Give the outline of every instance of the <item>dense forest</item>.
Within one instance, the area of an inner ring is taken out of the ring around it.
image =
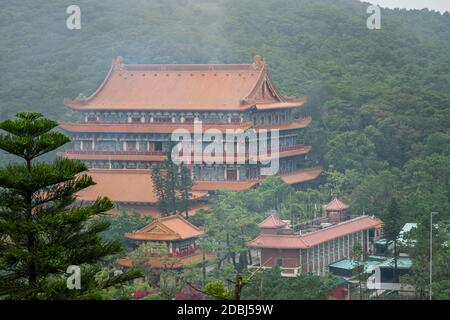
[[[378,197],[401,188],[395,184],[405,184],[406,192],[417,192],[416,180],[427,180],[417,176],[418,171],[430,179],[441,181],[432,185],[433,203],[441,203],[437,210],[443,212],[448,201],[448,180],[450,139],[450,15],[426,11],[382,10],[382,30],[366,29],[367,5],[354,0],[290,0],[246,1],[232,0],[198,1],[184,0],[154,1],[134,0],[126,5],[120,0],[92,1],[77,1],[81,9],[81,30],[68,30],[65,25],[67,15],[64,11],[71,2],[55,0],[38,3],[34,1],[6,1],[2,2],[0,51],[3,61],[0,67],[0,119],[11,117],[18,111],[38,111],[49,117],[60,120],[77,116],[62,104],[63,98],[74,98],[80,94],[90,95],[105,77],[112,58],[122,55],[127,63],[250,63],[254,54],[261,54],[267,61],[274,81],[286,95],[309,96],[309,105],[304,111],[314,116],[313,125],[307,133],[307,141],[314,146],[310,161],[323,163],[331,172],[336,191],[354,195],[361,205],[358,209],[377,214],[384,202]],[[438,196],[435,188],[443,188]]]
[[[296,214],[311,212],[311,197],[323,204],[333,192],[351,202],[353,212],[374,214],[384,219],[390,199],[394,197],[399,201],[401,223],[425,221],[432,210],[441,213],[435,218],[442,221],[450,219],[450,15],[427,11],[381,10],[381,30],[369,30],[366,26],[368,4],[353,0],[176,0],[158,1],[136,0],[126,2],[118,0],[91,1],[81,0],[76,2],[81,8],[81,30],[68,30],[65,26],[67,15],[65,11],[72,1],[52,0],[44,1],[3,1],[0,16],[0,52],[3,62],[0,66],[0,120],[10,118],[19,111],[37,111],[56,120],[74,119],[77,115],[62,105],[63,98],[71,98],[92,93],[105,77],[114,57],[122,55],[127,63],[250,63],[256,53],[268,61],[270,75],[285,95],[308,96],[308,106],[300,112],[310,114],[314,120],[305,140],[314,147],[308,161],[324,165],[324,184],[316,190],[288,192],[293,197],[264,207],[280,206],[282,216],[292,218]],[[250,197],[225,194],[212,208],[218,208]],[[240,208],[253,213],[252,203],[245,202]],[[211,227],[212,221],[203,221],[200,213],[196,222]],[[449,271],[443,268],[442,280],[450,278]],[[4,163],[10,158],[0,153],[0,160]],[[258,193],[263,198],[264,187]]]

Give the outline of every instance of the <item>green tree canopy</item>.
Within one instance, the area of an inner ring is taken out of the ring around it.
[[[65,159],[56,159],[51,163],[37,162],[36,158],[59,147],[69,141],[64,134],[52,131],[58,124],[54,121],[44,118],[38,113],[18,113],[17,119],[0,122],[0,128],[7,133],[0,135],[0,148],[25,160],[25,162],[12,164],[0,168],[0,296],[18,299],[35,299],[52,298],[93,296],[93,292],[100,287],[92,284],[93,276],[98,268],[95,264],[102,258],[120,251],[121,247],[119,240],[102,241],[99,233],[109,228],[109,223],[92,218],[102,214],[112,208],[111,202],[106,198],[99,198],[91,204],[80,206],[75,204],[76,193],[94,184],[92,177],[82,173],[88,169],[81,162]],[[68,291],[65,282],[55,276],[63,276],[70,265],[83,266],[81,278],[81,290]],[[111,280],[110,284],[136,277],[136,273],[132,272]]]

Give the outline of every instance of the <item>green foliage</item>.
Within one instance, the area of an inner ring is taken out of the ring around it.
[[[59,133],[50,132],[57,123],[44,118],[38,113],[19,113],[16,120],[7,120],[0,123],[0,128],[8,133],[0,135],[0,148],[25,160],[25,163],[16,163],[0,168],[0,297],[18,299],[81,298],[87,297],[98,298],[98,290],[103,286],[95,286],[92,281],[92,276],[99,270],[95,263],[106,256],[120,252],[121,248],[120,242],[116,240],[102,241],[100,233],[108,229],[109,223],[93,218],[104,213],[112,208],[111,202],[106,198],[99,198],[91,204],[80,206],[74,205],[76,193],[94,184],[91,177],[83,173],[88,168],[80,162],[66,159],[56,159],[52,163],[34,162],[35,158],[55,149],[67,142],[68,138]],[[82,276],[82,289],[70,291],[61,277],[69,265],[84,265]],[[133,278],[138,274],[132,271],[118,278],[112,278],[108,285],[114,285]]]
[[[229,290],[225,288],[222,281],[218,280],[217,281],[211,282],[206,284],[205,287],[204,291],[209,295],[214,298],[216,298],[226,300],[231,300],[233,297],[233,291]]]
[[[69,31],[60,23],[62,14],[71,1],[51,0],[36,6],[29,1],[4,1],[0,15],[2,26],[0,54],[6,62],[0,66],[2,77],[0,109],[0,119],[10,118],[19,109],[26,110],[31,100],[34,110],[61,120],[73,120],[80,116],[61,105],[63,97],[89,96],[103,80],[113,57],[123,55],[128,63],[240,63],[249,61],[254,54],[260,54],[268,61],[271,77],[284,94],[297,96],[308,95],[308,106],[299,112],[312,116],[314,120],[306,132],[305,141],[313,147],[308,162],[325,164],[327,182],[318,190],[294,191],[272,179],[256,190],[250,190],[237,195],[219,195],[228,199],[211,211],[227,228],[227,232],[219,230],[219,225],[195,217],[200,223],[209,224],[220,239],[226,239],[227,233],[238,238],[224,247],[210,237],[210,244],[227,260],[233,251],[241,255],[246,236],[253,237],[256,231],[244,223],[245,237],[238,234],[238,228],[225,224],[227,210],[235,210],[229,215],[238,223],[242,222],[236,215],[253,215],[258,222],[266,210],[278,209],[282,217],[296,222],[318,215],[317,206],[328,200],[332,192],[340,196],[352,195],[352,211],[386,217],[388,204],[394,196],[398,200],[400,223],[421,221],[430,211],[439,211],[441,222],[449,218],[450,114],[450,32],[449,15],[420,11],[382,10],[383,28],[375,32],[366,29],[366,4],[356,0],[247,0],[152,1],[136,0],[125,8],[122,1],[78,1],[83,13],[81,31]],[[67,138],[54,132],[46,134],[42,140],[32,139],[44,128],[56,127],[56,122],[39,120],[37,113],[23,116],[15,125],[5,121],[2,127],[17,132],[16,138],[0,138],[2,149],[27,157],[42,154],[67,142]],[[0,174],[3,184],[18,189],[41,175],[46,179],[36,182],[35,189],[49,182],[61,180],[68,185],[72,174],[82,170],[81,166],[61,161],[46,167],[35,164],[35,174],[31,179],[21,167],[10,166]],[[13,210],[9,214],[16,219],[16,211],[24,210],[21,204],[22,195],[6,199]],[[81,176],[71,187],[74,191],[90,184],[89,179]],[[169,196],[162,206],[166,212],[173,212],[175,201]],[[417,270],[426,270],[426,257],[417,259]],[[0,153],[0,163],[15,161],[10,156]],[[54,196],[66,192],[60,188],[48,189]],[[24,123],[36,123],[30,131],[24,131]],[[106,209],[106,203],[98,203],[97,212]],[[64,194],[67,200],[60,207],[70,202],[69,194]],[[32,143],[40,148],[35,150],[29,148]],[[65,171],[64,177],[54,172]],[[419,247],[426,255],[425,245]]]
[[[342,171],[353,169],[360,172],[364,172],[369,169],[379,170],[382,166],[376,160],[375,145],[366,137],[364,133],[360,133],[356,131],[349,131],[339,134],[329,141],[328,146],[328,151],[324,156],[325,164],[332,164],[337,170]]]
[[[242,299],[246,300],[249,299],[256,300],[260,299],[269,300],[321,300],[326,298],[331,294],[332,290],[337,284],[337,278],[331,275],[324,276],[308,275],[310,274],[293,277],[281,277],[281,271],[277,266],[271,269],[258,271],[252,279],[249,284],[244,287],[242,291]]]
[[[193,184],[190,170],[183,164],[178,165],[172,161],[171,156],[173,145],[172,143],[166,152],[167,158],[165,161],[157,163],[153,166],[152,181],[155,192],[158,198],[157,207],[163,215],[175,214],[178,212],[185,212],[187,218],[190,205],[190,199],[192,195],[192,188]]]
[[[430,212],[425,212],[420,217],[418,227],[410,232],[410,238],[416,240],[415,245],[409,249],[409,254],[413,260],[413,264],[411,268],[411,274],[402,278],[401,281],[407,284],[415,286],[417,299],[428,299],[429,295],[430,259]],[[444,214],[439,214],[433,217],[433,243],[432,247],[433,253],[433,299],[449,299],[448,293],[449,289],[448,284],[449,275],[450,253],[449,247],[450,239],[450,220]]]
[[[117,239],[121,239],[123,244],[126,249],[134,249],[135,246],[133,241],[124,237],[124,233],[138,230],[151,223],[153,219],[148,216],[142,216],[136,212],[128,212],[124,211],[117,215],[109,215],[100,218],[110,224],[110,227],[102,233],[103,239],[108,240]]]

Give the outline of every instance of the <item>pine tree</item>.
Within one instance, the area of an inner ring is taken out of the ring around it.
[[[363,251],[360,243],[356,242],[354,245],[351,252],[350,259],[354,268],[352,272],[352,276],[356,278],[358,282],[359,290],[359,299],[362,300],[363,298],[362,284],[365,279],[364,271],[365,271],[364,267],[364,263],[361,261],[363,257]]]
[[[186,217],[187,219],[189,215],[190,199],[192,195],[192,190],[193,184],[190,171],[187,167],[186,165],[182,164],[180,170],[180,181],[179,185],[180,201],[180,209],[185,212]]]
[[[120,252],[122,246],[118,240],[103,242],[99,234],[110,226],[106,221],[94,218],[112,209],[112,203],[106,198],[99,198],[91,204],[82,206],[75,204],[76,194],[81,190],[95,184],[91,177],[82,173],[88,169],[82,162],[58,158],[51,163],[37,162],[36,158],[60,147],[70,141],[64,134],[52,131],[57,126],[56,122],[42,117],[40,113],[18,113],[17,119],[0,122],[0,128],[8,134],[0,134],[0,149],[23,159],[25,163],[14,163],[0,168],[0,296],[8,299],[91,298],[102,298],[98,290],[109,285],[115,285],[139,276],[135,271],[112,277],[100,286],[95,283],[95,273],[102,269],[96,264],[103,257]],[[69,265],[81,266],[81,290],[68,290],[63,277]]]
[[[172,161],[171,152],[173,145],[172,143],[171,145],[166,153],[166,158],[164,161],[153,166],[152,175],[152,179],[153,187],[158,198],[157,206],[163,216],[177,213],[177,211],[181,211],[185,212],[187,218],[189,209],[191,193],[193,184],[190,171],[184,164],[178,165]]]
[[[384,220],[384,235],[388,243],[392,242],[394,246],[394,270],[393,281],[397,284],[399,281],[398,272],[398,268],[397,264],[399,252],[398,251],[398,238],[402,227],[400,219],[400,211],[399,206],[395,198],[392,198],[388,206],[387,212],[386,216]]]

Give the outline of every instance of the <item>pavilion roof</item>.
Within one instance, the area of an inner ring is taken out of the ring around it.
[[[272,82],[267,72],[266,62],[259,56],[255,56],[253,64],[186,64],[142,65],[124,64],[122,56],[113,60],[109,73],[101,85],[90,97],[73,100],[64,100],[65,105],[75,109],[90,110],[158,110],[227,111],[239,111],[254,107],[261,110],[295,108],[304,105],[306,99],[302,98],[289,97],[282,95]]]
[[[277,229],[283,227],[287,225],[287,223],[279,218],[278,215],[274,214],[270,214],[269,216],[265,218],[262,222],[258,224],[258,227],[264,229]]]
[[[379,219],[372,216],[362,216],[322,229],[301,235],[295,234],[281,235],[265,234],[261,234],[255,239],[245,244],[249,247],[262,248],[289,249],[306,249],[317,245],[352,233],[369,229],[382,227],[383,222]]]
[[[333,196],[332,200],[325,206],[325,210],[328,211],[341,211],[345,210],[349,208],[349,205],[348,205],[344,203],[335,196]]]
[[[158,241],[171,241],[195,238],[205,234],[205,231],[195,226],[179,215],[173,215],[154,220],[153,222],[139,230],[125,233],[125,237],[131,239],[135,240]]]
[[[321,174],[323,170],[320,166],[316,168],[310,168],[296,171],[291,173],[281,174],[280,176],[286,184],[296,184],[305,182],[313,180],[319,177]]]

